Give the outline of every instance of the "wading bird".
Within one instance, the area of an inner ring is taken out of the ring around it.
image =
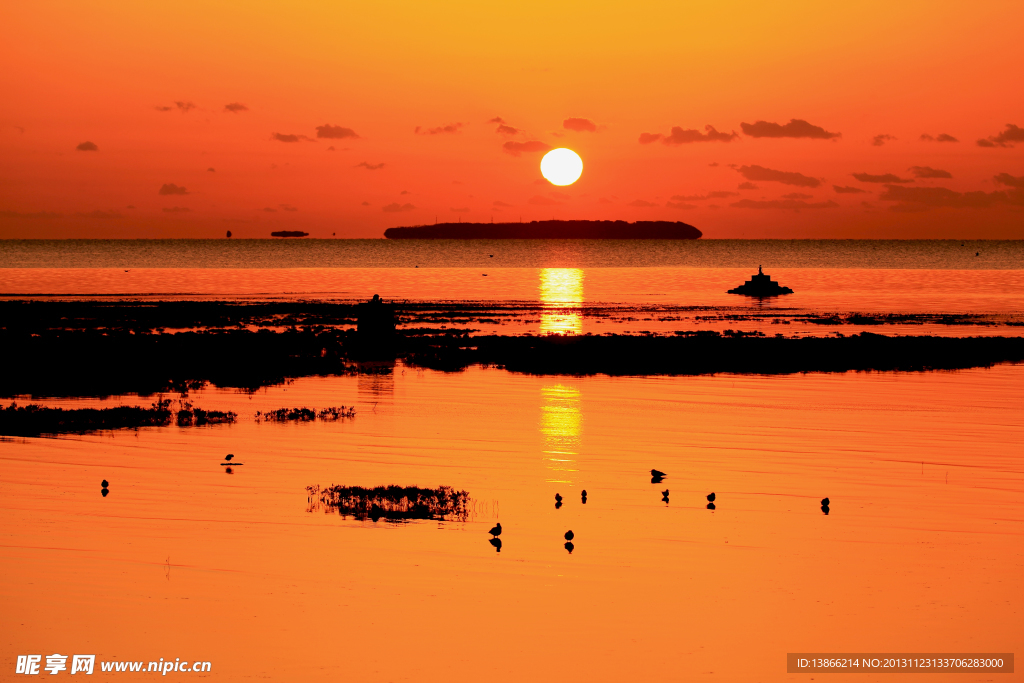
[[[499,536],[502,532],[502,528],[500,522],[488,532],[495,537]]]

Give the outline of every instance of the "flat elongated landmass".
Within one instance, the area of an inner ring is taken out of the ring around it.
[[[284,230],[278,231],[271,232],[271,236],[276,237],[305,237],[309,235],[309,233],[301,231],[293,231]]]
[[[624,239],[699,239],[703,233],[693,226],[682,222],[658,221],[639,221],[631,223],[625,221],[552,220],[524,223],[440,223],[432,225],[388,228],[384,236],[389,239]]]

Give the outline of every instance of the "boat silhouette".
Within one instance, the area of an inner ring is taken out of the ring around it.
[[[759,266],[759,271],[743,284],[727,291],[727,293],[743,295],[762,298],[794,293],[792,289],[788,287],[780,286],[778,282],[771,280],[770,276],[764,274],[761,266]]]

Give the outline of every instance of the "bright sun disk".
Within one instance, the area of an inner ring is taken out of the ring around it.
[[[558,148],[550,151],[542,158],[540,166],[542,175],[554,185],[563,186],[569,185],[577,181],[582,174],[583,164],[581,157],[572,150],[565,148]]]

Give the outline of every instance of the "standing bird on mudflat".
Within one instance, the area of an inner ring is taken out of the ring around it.
[[[488,532],[495,537],[500,536],[502,532],[502,528],[500,522]]]
[[[821,506],[826,507],[830,505],[830,500],[827,496],[821,500]]]
[[[712,493],[708,494],[706,498],[707,498],[708,502],[713,503],[716,499],[716,495],[713,491]]]

